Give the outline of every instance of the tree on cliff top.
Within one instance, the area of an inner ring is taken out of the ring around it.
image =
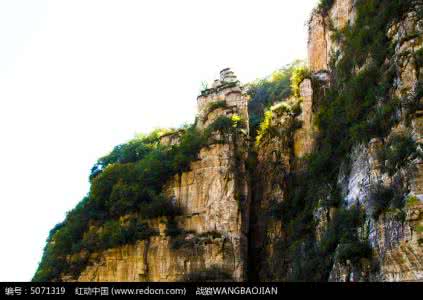
[[[297,60],[292,63],[274,72],[269,76],[263,79],[260,79],[247,85],[248,92],[250,99],[248,106],[250,125],[250,131],[252,135],[256,134],[260,124],[264,118],[264,112],[276,103],[282,101],[292,95],[292,83],[291,79],[295,70],[304,66],[304,62],[300,60]]]

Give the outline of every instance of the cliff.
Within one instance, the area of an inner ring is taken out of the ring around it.
[[[217,80],[197,98],[198,116],[193,127],[155,135],[117,147],[110,155],[99,160],[92,172],[92,188],[87,198],[51,233],[35,280],[96,281],[184,281],[223,280],[246,281],[423,281],[422,241],[423,237],[423,152],[421,145],[423,134],[422,91],[423,15],[422,2],[410,0],[382,3],[372,0],[324,0],[313,12],[309,23],[308,66],[293,74],[291,96],[278,99],[261,117],[259,129],[256,133],[250,120],[252,103],[260,100],[263,94],[242,86],[231,69],[224,69]]]
[[[373,1],[343,1],[337,0],[328,7],[320,6],[310,17],[308,46],[310,75],[299,84],[302,114],[295,117],[302,125],[291,132],[286,142],[287,117],[293,117],[274,106],[270,126],[284,138],[276,134],[265,136],[257,147],[258,159],[257,186],[254,190],[252,205],[252,218],[257,222],[251,227],[253,244],[251,251],[256,257],[254,264],[260,279],[273,280],[388,281],[422,281],[422,247],[421,142],[420,112],[421,94],[421,63],[418,58],[422,50],[422,6],[418,1],[405,1],[403,5],[381,8]],[[378,27],[384,29],[379,45],[375,42],[374,48],[384,45],[390,50],[379,57],[366,38],[361,42],[359,35],[366,36],[372,29],[372,23],[387,22]],[[397,140],[408,137],[412,149],[394,162],[382,154],[405,151]],[[375,94],[374,85],[386,85],[386,89],[368,108],[356,113]],[[356,89],[368,89],[368,94],[362,93]],[[362,53],[357,47],[368,47]],[[378,15],[377,9],[387,9]],[[358,210],[359,217],[351,217]],[[379,64],[380,71],[372,70]],[[366,20],[372,14],[373,21]],[[365,80],[371,82],[366,88]],[[343,235],[342,230],[350,231]],[[363,123],[358,125],[362,116]],[[408,107],[413,102],[413,108]]]
[[[246,281],[248,219],[249,215],[249,193],[245,163],[247,157],[248,123],[247,99],[236,77],[228,68],[221,72],[220,79],[215,82],[212,88],[203,91],[197,100],[199,114],[195,129],[195,133],[207,135],[206,140],[199,148],[194,160],[190,161],[186,171],[176,173],[163,184],[162,191],[167,201],[181,212],[175,216],[165,216],[149,219],[146,228],[155,233],[143,240],[135,240],[134,242],[102,251],[92,251],[84,256],[86,260],[80,272],[72,276],[62,272],[60,280],[73,281],[171,281],[190,280],[200,276],[218,280],[227,279],[238,281]],[[184,135],[184,130],[159,135],[159,146],[165,148],[178,147]],[[101,225],[88,229],[100,236],[103,229]],[[120,225],[125,227],[126,219],[133,218],[132,213],[120,218]],[[67,259],[72,266],[74,258],[71,254]],[[135,211],[138,219],[140,214]],[[76,254],[77,259],[82,254]]]

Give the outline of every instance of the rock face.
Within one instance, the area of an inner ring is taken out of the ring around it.
[[[386,281],[390,282],[407,281],[423,281],[422,235],[421,228],[423,220],[423,204],[420,203],[406,208],[406,216],[404,220],[400,219],[398,214],[392,213],[386,213],[380,217],[378,221],[370,225],[371,230],[369,237],[373,247],[377,265],[373,265],[367,260],[363,260],[358,264],[354,264],[350,262],[343,264],[335,261],[329,280],[341,282],[364,281]]]
[[[310,66],[311,70],[316,71],[324,69],[328,69],[329,59],[330,43],[330,39],[328,31],[328,25],[325,17],[318,13],[313,13],[313,14],[310,20],[309,27],[308,55],[308,59]]]
[[[247,241],[249,210],[249,197],[246,172],[244,165],[247,148],[245,144],[248,127],[242,133],[223,136],[215,132],[214,137],[218,141],[201,150],[197,161],[191,163],[190,171],[176,175],[164,188],[165,194],[183,211],[183,215],[174,220],[176,227],[186,233],[179,240],[166,234],[168,220],[154,220],[150,226],[161,234],[135,244],[107,250],[102,253],[98,253],[91,258],[92,264],[83,271],[78,280],[83,281],[175,281],[182,280],[188,274],[217,267],[229,274],[236,282],[246,280]],[[248,124],[247,101],[235,76],[228,68],[221,72],[221,79],[216,81],[213,88],[205,91],[198,98],[198,106],[199,114],[197,126],[202,131],[220,116],[230,117],[236,114],[244,123]],[[170,145],[178,144],[180,132],[163,135],[160,143]],[[226,104],[211,110],[211,105],[221,100]]]
[[[423,268],[421,229],[422,215],[422,203],[405,208],[405,218],[398,215],[399,212],[388,212],[379,217],[376,222],[369,220],[369,239],[375,250],[375,256],[379,264],[379,271],[367,271],[365,275],[357,273],[364,270],[353,270],[353,267],[347,268],[341,272],[335,267],[331,278],[336,281],[356,280],[407,281],[419,281],[423,280],[422,274]],[[422,37],[422,20],[415,16],[418,6],[414,10],[408,13],[405,18],[392,25],[387,34],[395,46],[395,51],[393,59],[398,75],[393,93],[406,103],[414,95],[421,71],[415,61],[415,52],[423,48]],[[381,147],[383,141],[374,139],[367,145],[363,145],[353,153],[354,161],[346,186],[346,199],[350,203],[356,199],[365,203],[369,196],[371,185],[377,182],[391,183],[393,178],[382,173],[377,156],[377,149]],[[411,194],[422,199],[422,173],[421,162],[417,159],[414,163],[414,169],[409,180]],[[420,125],[421,120],[420,112],[416,112],[410,128],[402,119],[398,127],[392,129],[392,134],[401,130],[411,130],[417,142],[420,143],[423,129]],[[420,103],[422,99],[418,99]]]
[[[331,37],[334,29],[340,29],[355,22],[355,0],[335,0],[332,8],[324,13],[316,9],[313,13],[309,25],[309,39],[308,43],[309,65],[312,75],[300,84],[301,104],[302,113],[295,118],[302,123],[295,131],[291,140],[279,137],[268,137],[258,149],[258,158],[257,171],[255,175],[256,185],[253,189],[251,238],[254,246],[249,249],[257,257],[253,262],[261,280],[286,280],[290,277],[278,277],[277,269],[283,268],[278,262],[287,258],[275,256],[280,243],[286,243],[286,234],[280,222],[272,219],[268,213],[274,203],[283,203],[287,193],[296,191],[287,178],[301,171],[301,159],[312,151],[318,130],[314,125],[315,117],[326,86],[330,85],[330,59],[340,48]],[[344,203],[347,208],[359,203],[365,208],[366,218],[365,225],[359,229],[361,235],[367,235],[373,250],[373,261],[366,260],[342,263],[338,259],[336,254],[329,277],[329,281],[422,281],[422,202],[405,208],[402,212],[393,210],[385,212],[375,221],[372,216],[372,209],[368,202],[372,187],[379,183],[388,186],[393,183],[395,177],[401,173],[391,176],[383,173],[378,153],[386,141],[380,138],[374,138],[367,144],[356,145],[350,153],[351,164],[348,169],[341,166],[338,181]],[[391,63],[397,75],[392,91],[406,105],[407,101],[414,96],[422,73],[421,66],[415,62],[416,53],[422,49],[423,23],[416,15],[417,7],[397,23],[393,24],[386,34],[395,46],[395,51]],[[313,216],[316,227],[315,238],[319,241],[336,213],[336,209],[330,209],[319,207],[314,212]],[[411,125],[402,119],[396,127],[391,129],[391,135],[402,130],[411,130],[415,140],[421,144],[423,131],[422,114],[419,110],[413,115]],[[407,178],[410,193],[423,201],[423,169],[421,161],[417,160],[413,162],[415,169]],[[285,115],[273,114],[272,124],[281,132],[286,128]],[[289,262],[284,263],[288,266],[285,275],[290,273]]]
[[[370,216],[371,210],[367,202],[370,196],[372,186],[379,182],[385,185],[392,183],[393,178],[381,172],[381,163],[378,159],[377,153],[384,141],[380,139],[372,139],[369,144],[356,146],[351,153],[352,164],[347,174],[341,172],[339,180],[347,206],[351,206],[358,201],[366,208],[368,214],[367,227],[362,229],[369,231],[369,239],[374,251],[374,256],[377,263],[377,268],[370,266],[369,262],[363,261],[359,265],[349,262],[342,264],[335,260],[330,277],[330,281],[421,281],[423,269],[421,226],[423,203],[413,205],[405,208],[405,217],[398,211],[389,211],[383,214],[375,221]],[[386,34],[395,46],[395,52],[392,59],[392,64],[396,69],[398,76],[392,93],[406,103],[415,93],[421,71],[415,60],[415,53],[423,48],[422,35],[422,20],[417,17],[418,3],[414,9],[398,22],[393,24]],[[336,43],[327,38],[329,25],[339,29],[348,24],[353,23],[355,18],[354,1],[335,1],[333,6],[326,15],[322,15],[315,11],[311,20],[309,47],[310,68],[315,71],[328,68],[328,59],[337,49]],[[409,179],[411,193],[422,200],[422,174],[421,161],[414,161],[415,170]],[[414,116],[411,128],[403,119],[396,128],[392,128],[392,134],[400,130],[411,130],[417,142],[421,141],[423,129],[420,125],[421,116],[418,111]]]
[[[220,78],[214,81],[212,88],[204,90],[197,99],[198,115],[197,128],[202,129],[206,128],[220,116],[229,116],[235,114],[239,115],[244,121],[248,123],[248,105],[246,96],[245,96],[238,80],[237,79],[235,74],[229,69],[223,69],[220,74]],[[248,135],[248,126],[246,126],[246,132]]]
[[[315,131],[313,124],[313,92],[312,83],[311,79],[305,79],[300,85],[300,95],[303,102],[302,105],[302,112],[299,119],[302,123],[302,127],[295,132],[294,139],[294,155],[299,158],[303,157],[307,154],[311,152],[313,148],[313,135]]]
[[[207,149],[203,149],[200,153],[199,161],[193,163],[191,172],[183,173],[175,177],[174,181],[168,184],[167,194],[176,200],[177,205],[183,208],[185,215],[179,222],[184,230],[204,234],[210,232],[218,232],[223,234],[232,251],[230,265],[225,265],[225,269],[229,268],[235,280],[245,280],[246,263],[249,202],[248,188],[246,178],[245,169],[237,165],[236,173],[234,167],[236,148],[235,144],[216,144]]]
[[[376,248],[378,251],[378,255],[381,259],[380,279],[384,281],[423,281],[423,252],[422,241],[423,235],[422,231],[423,221],[423,204],[421,203],[407,208],[405,222],[399,220],[392,215],[386,214],[376,223],[373,239],[377,243]]]
[[[91,259],[93,263],[84,270],[77,281],[88,281],[111,282],[115,281],[124,282],[130,282],[149,281],[158,282],[179,281],[187,274],[194,271],[206,269],[210,267],[217,266],[221,267],[229,272],[236,269],[236,265],[235,256],[239,257],[235,252],[232,242],[226,237],[206,233],[197,238],[194,234],[185,236],[187,247],[174,250],[172,245],[174,242],[172,237],[166,236],[164,229],[163,220],[157,220],[154,224],[161,234],[144,241],[140,241],[133,245],[128,245],[117,248],[110,249],[104,252],[93,255]]]
[[[319,9],[315,9],[310,19],[309,24],[308,56],[309,65],[311,70],[315,72],[322,70],[326,70],[329,68],[330,56],[333,53],[337,50],[337,46],[331,37],[332,32],[331,28],[340,29],[349,24],[354,22],[355,14],[354,4],[356,0],[335,0],[331,9],[327,12],[323,12]]]
[[[325,12],[315,9],[309,23],[308,57],[311,73],[300,85],[300,99],[290,98],[272,108],[270,124],[274,130],[263,136],[259,144],[249,140],[247,99],[239,82],[231,70],[223,69],[211,88],[203,91],[197,100],[198,108],[197,128],[203,131],[221,117],[239,118],[245,126],[235,134],[213,133],[213,142],[201,150],[197,161],[191,163],[190,171],[177,175],[164,186],[164,193],[185,213],[173,220],[163,218],[150,221],[149,226],[160,234],[143,241],[94,254],[90,259],[91,264],[80,274],[79,281],[182,281],[187,274],[215,267],[222,269],[236,281],[253,280],[279,281],[288,280],[293,265],[281,253],[280,246],[297,247],[300,259],[307,244],[285,245],[288,234],[281,221],[297,221],[277,219],[272,215],[298,187],[292,184],[292,177],[304,171],[304,159],[315,149],[317,132],[316,113],[331,81],[330,59],[340,48],[331,36],[334,31],[354,23],[356,15],[356,0],[334,0],[331,8]],[[384,173],[378,153],[386,142],[384,138],[373,138],[370,142],[355,145],[348,155],[351,162],[350,167],[340,166],[337,179],[344,208],[349,208],[359,202],[365,209],[365,222],[358,230],[360,235],[366,235],[372,249],[372,259],[363,259],[358,262],[341,261],[338,254],[341,244],[337,245],[333,259],[330,263],[329,281],[423,281],[423,275],[423,202],[423,162],[418,159],[413,161],[414,171],[406,178],[410,195],[420,199],[401,210],[389,210],[374,219],[368,202],[374,185],[379,184],[387,186],[393,183],[393,177]],[[391,41],[395,50],[390,64],[396,75],[391,91],[400,100],[403,107],[407,107],[409,100],[416,96],[422,72],[417,53],[423,48],[423,22],[415,10],[390,27],[386,35]],[[312,221],[315,225],[314,239],[320,242],[336,213],[337,208],[313,207]],[[413,114],[410,122],[401,117],[399,123],[388,136],[405,129],[410,130],[415,141],[423,143],[423,111],[418,109]],[[174,145],[179,142],[180,132],[161,136],[161,144]],[[255,169],[247,170],[246,163],[251,157],[251,149],[256,155]],[[184,233],[177,238],[169,234],[173,225]]]

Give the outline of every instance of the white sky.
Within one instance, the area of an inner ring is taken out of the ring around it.
[[[29,281],[36,270],[49,230],[65,217],[65,212],[73,208],[89,190],[88,177],[89,171],[96,159],[110,151],[114,145],[127,141],[137,132],[145,132],[158,127],[176,127],[186,122],[192,122],[196,112],[196,98],[203,80],[212,81],[224,67],[231,67],[243,83],[268,75],[274,70],[298,58],[306,58],[306,20],[318,0],[259,0],[255,1],[241,0],[151,0],[147,1],[105,0],[0,0],[0,231],[1,235],[0,258],[0,281]]]

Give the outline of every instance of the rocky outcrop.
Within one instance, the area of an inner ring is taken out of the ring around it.
[[[239,280],[245,279],[247,248],[248,216],[249,201],[245,170],[242,166],[237,166],[236,172],[234,167],[235,157],[237,150],[234,144],[216,144],[207,149],[203,149],[200,153],[199,160],[193,163],[190,171],[176,176],[173,182],[168,183],[167,194],[176,201],[177,205],[183,209],[185,216],[178,221],[180,228],[200,234],[211,232],[217,232],[222,233],[230,244],[234,254],[231,269],[234,279]]]
[[[405,176],[411,195],[415,195],[421,199],[422,189],[422,169],[420,160],[414,160],[413,171],[408,170],[405,175],[400,169],[395,176],[388,176],[381,171],[381,163],[378,159],[378,152],[385,141],[378,139],[372,139],[369,144],[356,146],[351,153],[351,166],[346,174],[341,170],[339,181],[346,204],[350,206],[358,202],[366,207],[367,215],[367,228],[361,229],[368,232],[368,237],[374,251],[374,261],[361,261],[358,265],[350,262],[342,264],[335,260],[329,280],[337,281],[422,281],[422,261],[421,228],[423,203],[404,208],[402,212],[398,210],[391,210],[384,213],[375,221],[371,216],[372,211],[368,203],[373,185],[380,183],[386,186],[391,185],[396,176]],[[421,80],[421,67],[416,61],[416,53],[423,47],[422,38],[422,20],[417,17],[417,12],[421,8],[416,1],[414,9],[398,22],[393,24],[386,34],[395,47],[395,52],[390,62],[391,66],[396,69],[397,77],[391,93],[402,101],[403,107],[407,107],[410,102],[421,103],[422,99],[416,99],[416,90]],[[336,49],[334,42],[327,42],[322,49],[317,45],[322,44],[322,37],[321,32],[325,29],[324,24],[330,23],[336,28],[341,28],[355,19],[353,1],[336,1],[326,17],[314,14],[312,20],[321,18],[327,22],[318,23],[316,32],[310,31],[311,59],[316,59],[311,64],[312,69],[316,70],[327,67],[328,49]],[[409,112],[405,109],[397,114],[401,117],[398,125],[392,129],[391,134],[405,130],[411,130],[416,141],[420,143],[423,132],[420,125],[421,117],[419,111],[411,115],[413,119],[410,126],[406,117]],[[312,48],[317,46],[321,51]]]
[[[202,91],[201,95],[197,98],[198,115],[197,122],[197,128],[202,129],[206,128],[211,124],[220,116],[230,116],[234,114],[238,114],[244,122],[248,122],[248,104],[246,96],[235,75],[230,69],[223,69],[220,74],[220,79],[215,80],[212,87]],[[248,136],[248,125],[245,129]]]
[[[293,149],[295,157],[301,158],[312,151],[313,147],[314,140],[313,135],[315,131],[314,125],[313,115],[314,117],[313,108],[313,94],[312,79],[305,79],[300,85],[300,96],[302,101],[301,110],[301,114],[299,119],[302,124],[301,128],[295,131],[294,138],[294,142]]]
[[[293,264],[280,252],[281,244],[285,249],[297,247],[300,261],[307,245],[303,239],[292,245],[287,245],[289,228],[295,220],[280,219],[280,209],[289,194],[293,195],[301,182],[292,183],[292,177],[304,174],[306,157],[314,151],[319,130],[315,122],[320,103],[333,82],[330,60],[341,48],[332,37],[333,32],[355,23],[356,14],[356,0],[334,0],[331,8],[325,11],[317,8],[312,14],[309,25],[308,55],[311,74],[300,83],[300,98],[283,99],[269,111],[268,130],[263,132],[257,143],[248,140],[249,135],[247,98],[241,85],[232,71],[224,69],[210,88],[203,91],[197,100],[198,106],[197,130],[205,130],[221,118],[237,119],[244,125],[233,133],[213,132],[207,147],[200,150],[197,160],[191,163],[189,171],[176,175],[163,187],[163,191],[172,203],[183,210],[182,216],[150,220],[149,227],[158,233],[145,240],[90,255],[90,265],[79,276],[79,281],[173,281],[184,280],[188,274],[216,267],[227,273],[236,281],[253,280],[288,280]],[[412,161],[413,172],[398,170],[394,176],[384,173],[379,153],[391,135],[403,130],[411,132],[413,139],[420,144],[423,140],[423,112],[421,108],[422,99],[417,99],[422,80],[421,52],[423,47],[423,23],[415,8],[390,27],[386,35],[393,45],[394,52],[391,59],[386,61],[394,72],[395,80],[390,92],[401,102],[397,112],[398,122],[385,137],[378,137],[352,147],[334,176],[340,190],[341,206],[348,209],[359,203],[364,208],[365,222],[357,229],[359,238],[370,242],[372,253],[359,261],[341,260],[339,254],[342,243],[337,241],[336,249],[327,261],[330,281],[423,281],[422,235],[423,219],[423,161],[416,159]],[[409,196],[418,200],[400,209],[389,209],[374,217],[370,201],[373,186],[380,184],[385,187],[391,186],[395,177],[402,175],[405,179],[403,184]],[[311,220],[298,218],[300,222],[310,222],[313,227],[310,239],[320,243],[339,208],[321,205],[326,199],[316,194],[317,203],[308,216]],[[174,145],[178,143],[182,132],[172,132],[161,137],[161,144]],[[254,168],[247,169],[247,161],[254,161]]]
[[[350,207],[358,203],[365,208],[366,218],[365,225],[359,229],[359,236],[370,241],[373,251],[373,259],[364,259],[358,262],[340,262],[335,251],[333,265],[329,277],[329,281],[422,281],[422,272],[421,203],[401,210],[389,210],[374,220],[369,202],[373,186],[380,184],[391,187],[397,177],[405,176],[405,184],[411,195],[423,200],[423,168],[420,160],[413,161],[413,171],[399,170],[393,177],[383,172],[379,152],[390,135],[403,131],[411,131],[415,140],[421,144],[423,131],[422,112],[418,110],[410,114],[407,108],[410,103],[421,103],[422,99],[416,99],[416,91],[421,83],[421,68],[416,59],[418,51],[423,47],[422,38],[422,20],[417,17],[418,5],[416,1],[416,7],[392,26],[386,34],[395,46],[395,52],[389,62],[397,75],[391,93],[402,101],[403,111],[398,111],[399,121],[387,138],[374,138],[369,143],[357,145],[353,148],[349,156],[349,163],[340,166],[338,181],[344,206]],[[292,191],[296,187],[290,186],[289,177],[301,170],[301,159],[313,150],[315,136],[319,134],[315,122],[320,100],[324,97],[325,89],[331,82],[330,58],[341,48],[331,37],[334,31],[354,23],[356,17],[355,0],[336,0],[328,11],[315,10],[309,22],[309,64],[312,74],[300,84],[302,113],[296,118],[301,122],[301,126],[295,130],[291,140],[287,142],[285,137],[272,136],[258,148],[257,178],[259,187],[254,189],[252,216],[256,221],[252,227],[254,241],[256,248],[251,251],[258,254],[261,278],[267,279],[273,263],[284,258],[274,256],[278,241],[286,242],[284,229],[279,221],[274,221],[268,214],[274,203],[282,203],[287,192]],[[334,208],[317,207],[313,215],[316,226],[316,240],[320,241],[336,212]],[[282,132],[287,126],[284,115],[273,114],[272,124],[276,131]],[[411,124],[406,116],[412,116]],[[283,280],[287,278],[273,278],[273,280]]]
[[[273,217],[280,205],[285,201],[287,192],[293,188],[289,186],[289,177],[302,169],[303,158],[313,150],[315,129],[313,124],[314,108],[312,79],[305,79],[300,85],[300,99],[291,98],[271,108],[271,117],[268,131],[264,133],[256,147],[257,157],[257,163],[255,173],[250,175],[254,181],[252,198],[250,231],[250,253],[253,257],[251,263],[254,267],[255,275],[254,279],[269,280],[286,280],[285,276],[280,278],[280,271],[284,258],[280,256],[279,244],[284,242],[285,235],[281,220]]]
[[[133,245],[128,245],[107,250],[101,253],[96,253],[91,256],[91,264],[79,276],[78,281],[121,282],[130,282],[149,281],[160,282],[179,281],[192,272],[217,266],[231,274],[237,267],[235,258],[240,256],[235,251],[233,243],[225,236],[216,233],[189,234],[183,237],[182,246],[175,250],[175,239],[166,234],[166,219],[155,220],[151,226],[157,230],[160,234],[143,241],[139,241]],[[180,220],[180,225],[185,224],[186,220]]]
[[[323,11],[320,9],[315,9],[313,12],[309,22],[308,58],[310,69],[314,72],[329,69],[329,65],[331,53],[335,53],[338,47],[336,43],[332,38],[333,29],[341,29],[346,26],[353,23],[355,18],[355,7],[354,9],[355,0],[335,0],[330,10],[328,11]]]
[[[376,243],[377,255],[380,261],[380,279],[384,281],[423,281],[423,249],[422,245],[423,231],[423,203],[407,207],[405,220],[398,220],[398,216],[389,213],[380,218],[375,227],[375,231],[371,238]]]
[[[422,244],[423,204],[420,203],[406,208],[406,215],[405,219],[401,219],[399,212],[389,212],[380,217],[379,220],[370,226],[371,230],[369,235],[370,241],[374,250],[374,260],[370,261],[366,259],[362,259],[359,263],[353,263],[349,261],[341,264],[336,258],[329,278],[330,281],[346,282],[359,281],[406,281],[410,282],[423,280],[423,251]]]
[[[246,142],[249,128],[244,127],[241,131],[226,134],[214,132],[207,147],[201,149],[197,160],[191,163],[189,171],[177,175],[164,186],[163,190],[172,203],[183,211],[183,215],[171,220],[165,218],[151,221],[150,228],[160,233],[135,244],[111,249],[91,256],[89,265],[79,276],[78,281],[181,281],[186,275],[216,267],[227,273],[236,281],[246,280],[248,219],[249,215],[249,195],[245,165],[247,151]],[[198,98],[198,109],[199,113],[197,126],[198,130],[204,130],[220,116],[229,117],[235,115],[239,116],[244,124],[248,124],[247,101],[235,76],[228,68],[221,72],[221,79],[215,82],[213,88],[204,91]],[[161,143],[167,145],[178,144],[181,133],[177,131],[161,136]],[[176,229],[180,234],[173,236],[168,232]],[[220,101],[225,103],[213,109],[213,104]]]

